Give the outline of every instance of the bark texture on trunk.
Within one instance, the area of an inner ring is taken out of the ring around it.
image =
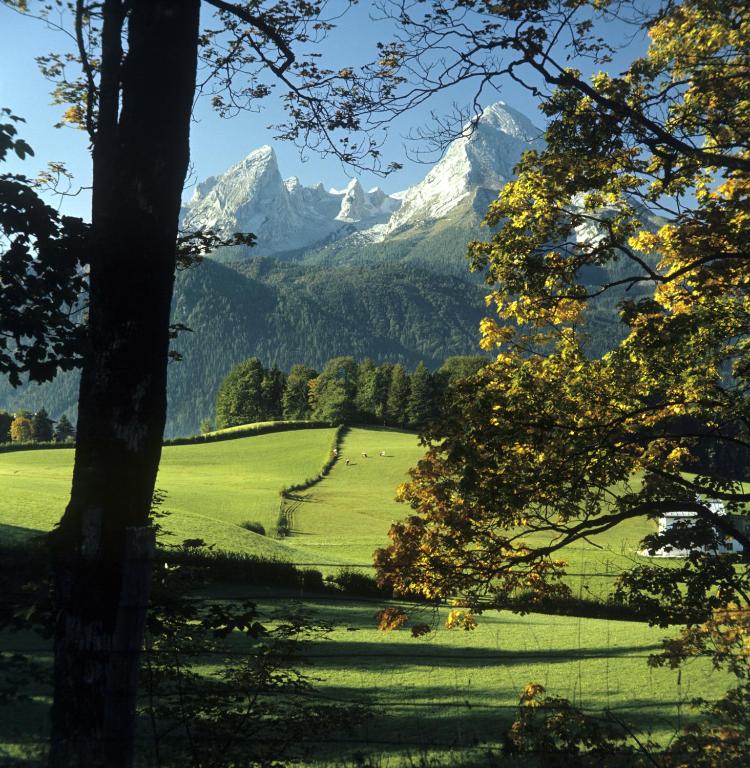
[[[153,546],[148,514],[160,457],[166,413],[166,379],[169,319],[175,264],[175,247],[180,203],[189,157],[189,126],[195,87],[200,0],[130,0],[126,16],[122,0],[105,0],[99,108],[94,151],[89,326],[89,342],[81,378],[75,464],[70,502],[54,536],[56,605],[54,695],[49,765],[53,768],[116,766],[122,768],[132,765],[138,666],[145,625]],[[127,24],[127,53],[122,59],[121,34]]]

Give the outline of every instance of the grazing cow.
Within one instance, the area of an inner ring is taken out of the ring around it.
[[[363,458],[368,458],[368,457],[367,453],[364,452],[361,454]]]
[[[379,455],[382,457],[385,457],[386,455],[385,451],[383,451],[381,450]]]
[[[349,466],[350,464],[350,460],[348,459],[347,458],[345,462],[346,466]]]

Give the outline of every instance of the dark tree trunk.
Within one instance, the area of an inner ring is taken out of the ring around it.
[[[195,84],[200,0],[130,0],[126,20],[122,0],[106,0],[103,9],[101,84],[94,153],[89,326],[89,343],[81,378],[75,464],[70,502],[54,538],[56,603],[54,697],[49,765],[55,768],[123,767],[132,765],[138,667],[146,616],[154,538],[149,527],[149,511],[160,455],[166,412],[166,378],[169,318],[175,263],[175,248],[180,201],[189,157],[189,127]],[[123,61],[119,38],[127,22],[127,55]]]

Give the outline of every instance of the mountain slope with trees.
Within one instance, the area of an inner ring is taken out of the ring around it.
[[[167,430],[170,435],[197,431],[199,419],[212,413],[218,384],[234,365],[252,355],[287,372],[297,363],[320,370],[331,357],[343,355],[404,364],[411,370],[422,360],[431,368],[437,368],[446,356],[475,352],[479,323],[484,311],[481,289],[476,285],[450,277],[390,264],[322,271],[298,266],[258,265],[264,272],[263,281],[210,261],[179,276],[173,318],[193,329],[181,335],[175,344],[184,359],[170,366],[170,406]]]
[[[329,269],[258,259],[232,267],[210,260],[178,274],[173,305],[173,320],[192,329],[181,333],[172,345],[183,358],[169,364],[169,405],[166,434],[172,436],[197,432],[202,418],[212,415],[217,387],[232,367],[252,355],[287,372],[298,362],[320,370],[328,359],[338,354],[402,364],[411,370],[421,361],[434,370],[446,356],[471,353],[476,350],[479,322],[485,311],[481,287],[453,276],[430,273],[416,267],[387,264]],[[53,419],[74,415],[78,376],[73,372],[59,375],[53,382],[12,390],[6,382],[0,382],[0,402],[9,412],[24,408],[35,411],[44,405]]]

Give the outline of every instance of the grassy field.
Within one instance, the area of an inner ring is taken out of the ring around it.
[[[409,510],[395,502],[395,489],[424,453],[413,433],[379,428],[354,428],[345,435],[339,459],[327,477],[309,489],[295,494],[292,537],[280,540],[256,535],[240,527],[244,521],[259,521],[270,535],[278,519],[280,488],[316,476],[328,456],[335,430],[320,428],[266,434],[211,443],[164,447],[157,486],[168,494],[163,508],[171,514],[161,524],[172,534],[163,540],[179,544],[183,539],[200,538],[223,549],[291,560],[299,564],[318,565],[327,573],[339,566],[370,567],[373,549],[389,543],[386,535],[391,522],[404,516]],[[44,450],[0,454],[0,523],[3,540],[22,538],[30,532],[49,530],[62,513],[69,490],[73,451]],[[639,520],[626,523],[595,539],[597,546],[586,545],[567,548],[562,555],[570,562],[571,586],[583,596],[607,594],[615,574],[633,563],[639,539],[650,530],[650,523]]]
[[[171,514],[160,522],[170,534],[164,541],[178,543],[187,538],[202,538],[208,543],[227,550],[291,559],[310,558],[307,554],[296,552],[293,544],[258,535],[239,527],[243,521],[259,521],[269,533],[276,525],[279,506],[279,492],[284,485],[302,481],[317,474],[328,456],[335,429],[309,429],[268,434],[213,443],[165,447],[156,486],[167,493],[163,508]],[[64,449],[0,453],[0,534],[5,541],[22,538],[30,533],[49,530],[60,517],[69,495],[73,453]]]
[[[304,501],[296,508],[293,536],[280,540],[256,535],[238,526],[245,521],[259,521],[270,534],[277,522],[281,487],[301,482],[318,474],[330,451],[335,430],[322,428],[274,433],[210,443],[165,447],[156,486],[168,494],[162,508],[170,514],[161,524],[172,534],[163,540],[176,543],[188,538],[200,538],[225,550],[286,558],[299,563],[321,563],[328,572],[332,566],[355,564],[369,567],[373,549],[386,543],[389,524],[405,512],[394,500],[395,488],[423,453],[413,433],[379,429],[353,429],[346,435],[339,460],[328,477],[308,491],[298,494]],[[41,450],[0,454],[0,522],[2,539],[22,538],[30,532],[49,530],[61,514],[69,493],[73,451]]]
[[[395,501],[395,487],[406,480],[408,469],[415,465],[424,452],[413,433],[374,428],[356,428],[347,432],[342,444],[340,457],[327,477],[307,491],[297,494],[300,501],[294,512],[292,541],[301,543],[307,550],[319,553],[316,562],[327,563],[332,562],[350,566],[371,567],[373,549],[388,544],[387,533],[391,522],[407,514],[407,508]]]
[[[374,428],[357,428],[349,431],[343,441],[340,460],[336,463],[327,477],[307,491],[299,494],[295,510],[292,542],[320,555],[310,564],[331,562],[362,568],[371,568],[373,550],[388,544],[387,532],[391,522],[407,516],[409,508],[395,502],[395,487],[408,478],[408,469],[415,465],[424,452],[412,433]],[[594,544],[566,547],[560,556],[568,561],[571,575],[568,580],[575,594],[581,596],[602,596],[611,591],[614,576],[639,559],[636,554],[640,540],[654,528],[653,524],[640,519],[627,522],[594,539]]]
[[[438,630],[425,638],[413,639],[407,629],[384,634],[376,629],[373,616],[382,601],[306,595],[302,601],[305,609],[337,624],[330,636],[313,644],[310,670],[323,701],[367,701],[375,714],[359,732],[345,738],[334,732],[318,757],[317,765],[351,765],[355,752],[379,755],[380,765],[403,765],[424,750],[442,755],[444,765],[458,765],[458,757],[474,747],[498,744],[513,715],[520,691],[533,680],[591,710],[610,708],[633,724],[664,739],[691,714],[687,703],[692,697],[720,695],[728,681],[700,659],[681,672],[649,669],[645,659],[669,633],[637,623],[539,615],[486,614],[474,632]],[[372,428],[350,429],[341,445],[341,457],[324,480],[297,494],[292,536],[279,540],[254,534],[239,526],[245,520],[258,520],[270,531],[277,521],[280,488],[316,475],[329,454],[335,430],[315,429],[274,433],[214,443],[165,447],[157,486],[168,493],[164,507],[171,514],[161,522],[175,541],[198,537],[229,550],[290,559],[301,564],[326,563],[325,572],[344,565],[368,568],[373,548],[384,545],[389,524],[407,511],[394,501],[394,489],[423,452],[412,433]],[[0,453],[0,538],[7,543],[50,528],[61,512],[69,492],[72,450]],[[607,592],[613,574],[635,557],[636,542],[649,528],[640,523],[616,530],[595,542],[601,547],[578,547],[566,553],[574,573],[610,574],[571,577],[574,589],[584,595]],[[37,698],[20,708],[0,728],[0,745],[19,732],[43,735],[49,694],[41,687]],[[285,590],[251,588],[250,595],[271,610],[302,600]],[[248,596],[247,586],[220,586],[214,597]],[[427,611],[417,619],[441,627],[444,616]],[[0,650],[18,646],[19,639],[0,636]]]

